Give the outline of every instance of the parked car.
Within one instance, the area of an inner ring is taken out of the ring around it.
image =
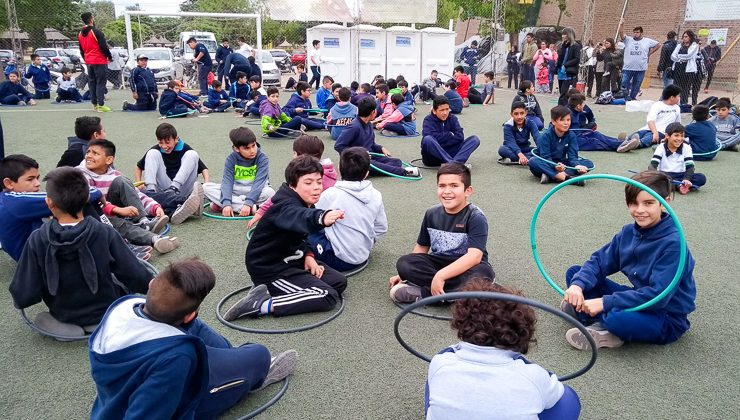
[[[144,53],[148,58],[148,67],[154,74],[156,82],[162,84],[172,80],[182,80],[184,72],[183,64],[176,59],[171,49],[162,47],[152,47],[148,48],[141,48],[133,50],[133,55],[127,61],[122,70],[125,84],[127,82],[131,72],[136,65],[136,57]]]
[[[306,62],[306,52],[304,51],[298,50],[294,50],[291,56],[291,62],[293,66]]]
[[[293,73],[291,57],[285,50],[279,49],[268,50],[274,59],[276,64],[282,73]]]
[[[281,72],[276,63],[271,53],[263,50],[262,53],[261,65],[263,82],[261,83],[265,86],[279,86],[281,83]]]
[[[5,65],[6,65],[11,58],[15,58],[12,50],[0,50],[0,64]]]
[[[71,58],[62,48],[38,48],[33,52],[41,57],[42,63],[46,65],[51,70],[59,71],[64,67],[71,67]]]
[[[67,48],[63,49],[64,53],[70,58],[70,67],[74,71],[78,70],[83,69],[83,65],[85,64],[84,59],[82,59],[82,55],[80,52],[79,48]]]

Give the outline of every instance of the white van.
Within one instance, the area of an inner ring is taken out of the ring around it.
[[[187,61],[191,61],[194,57],[194,51],[188,46],[187,41],[189,38],[194,37],[198,43],[204,44],[210,54],[212,59],[215,60],[215,57],[218,46],[215,35],[211,32],[193,31],[186,32],[180,32],[179,39],[176,49],[176,53],[179,48],[179,53],[182,60]]]

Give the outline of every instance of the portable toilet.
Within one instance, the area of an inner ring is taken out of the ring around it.
[[[422,35],[420,31],[414,28],[401,26],[394,26],[386,29],[387,43],[387,71],[388,77],[394,77],[400,74],[404,76],[409,83],[411,85],[420,83],[426,75],[421,73],[421,66],[422,48],[421,41]]]
[[[430,74],[432,70],[437,70],[443,81],[452,76],[453,71],[455,64],[455,32],[446,29],[434,27],[421,29],[422,42],[421,55],[421,75],[425,78]]]
[[[317,40],[321,41],[320,48],[321,59],[322,63],[321,68],[322,77],[325,75],[331,76],[335,81],[348,84],[352,81],[353,69],[350,28],[341,25],[325,23],[307,29],[307,55],[306,68],[310,80],[311,76],[310,67],[312,64],[309,57],[313,49],[313,40]]]
[[[353,45],[357,64],[354,74],[354,79],[360,83],[371,82],[376,74],[386,76],[386,32],[384,28],[371,25],[360,24],[352,27]]]

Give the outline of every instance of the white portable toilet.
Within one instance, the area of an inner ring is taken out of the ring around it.
[[[371,25],[360,24],[352,27],[352,45],[354,49],[356,67],[354,74],[355,80],[361,83],[370,83],[373,79],[375,75],[386,75],[386,32],[384,28]]]
[[[455,55],[455,32],[446,29],[434,27],[425,28],[420,31],[422,35],[421,72],[422,80],[430,75],[432,70],[438,70],[443,81],[452,76],[453,71],[455,64],[454,53]]]
[[[310,69],[311,63],[309,58],[310,54],[313,50],[313,40],[320,40],[320,50],[322,63],[321,68],[322,77],[326,75],[330,76],[337,82],[349,84],[352,80],[353,70],[353,66],[350,28],[341,25],[325,23],[307,29],[307,55],[306,70],[310,81],[312,75]]]
[[[386,29],[387,45],[387,71],[388,77],[395,77],[400,74],[404,76],[411,86],[418,84],[427,76],[421,73],[421,66],[422,48],[421,41],[422,35],[420,31],[414,28],[401,26],[394,26]]]

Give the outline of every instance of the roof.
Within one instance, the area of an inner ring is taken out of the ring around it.
[[[71,39],[57,30],[53,28],[45,28],[44,31],[46,40],[49,41],[67,41]]]
[[[12,31],[15,33],[15,37],[18,39],[24,40],[28,40],[29,39],[29,35],[25,32],[16,29]],[[12,38],[10,29],[6,31],[2,32],[1,36],[0,34],[0,39],[10,39]]]

